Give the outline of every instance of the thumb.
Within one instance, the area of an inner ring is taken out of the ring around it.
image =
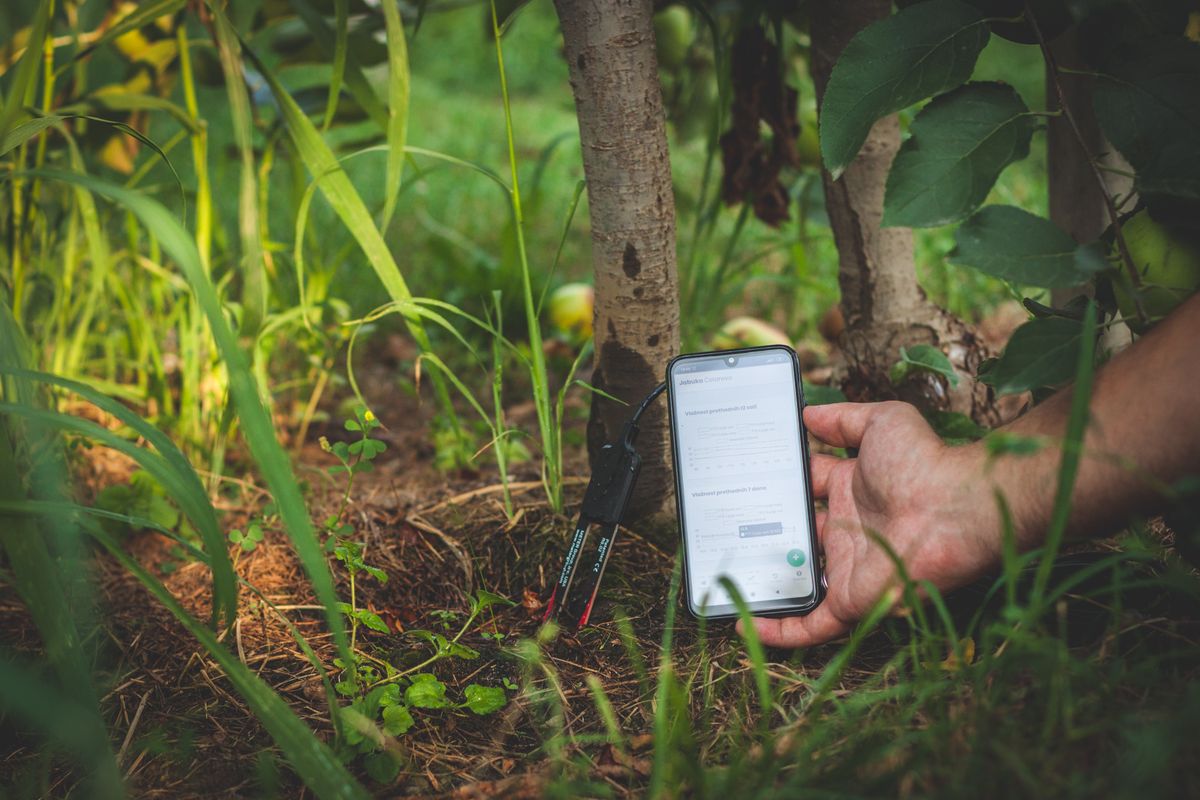
[[[805,407],[803,417],[808,431],[821,441],[834,447],[853,448],[859,447],[867,425],[885,403],[850,403],[846,402]]]
[[[820,644],[845,636],[849,631],[849,626],[838,619],[828,610],[828,606],[820,606],[809,615],[779,618],[756,618],[752,620],[757,634],[763,645],[773,647],[805,647]],[[745,635],[743,623],[739,620],[736,626],[738,633]]]

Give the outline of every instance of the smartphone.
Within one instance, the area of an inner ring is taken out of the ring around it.
[[[736,606],[718,579],[728,575],[756,616],[778,616],[808,613],[818,605],[824,594],[816,536],[807,439],[802,417],[804,404],[798,359],[792,349],[783,345],[683,355],[672,360],[666,369],[677,503],[685,562],[685,583],[688,608],[697,617],[720,618],[737,616]]]

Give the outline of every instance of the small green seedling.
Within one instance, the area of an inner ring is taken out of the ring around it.
[[[501,687],[472,683],[466,686],[459,701],[451,697],[447,685],[427,669],[445,658],[478,659],[481,653],[459,641],[485,609],[498,604],[513,605],[505,598],[480,589],[472,599],[470,614],[452,637],[426,630],[407,631],[409,636],[431,646],[432,654],[410,668],[399,670],[389,662],[357,648],[354,653],[355,664],[348,664],[339,657],[333,664],[342,669],[342,678],[333,686],[339,694],[354,699],[338,710],[344,732],[336,751],[345,763],[361,757],[365,770],[377,781],[386,783],[396,778],[399,768],[390,740],[408,732],[419,721],[412,711],[465,710],[480,716],[491,714],[507,706],[509,692],[518,690],[516,684],[504,677]],[[459,615],[447,611],[434,614],[444,622],[458,619]],[[348,614],[355,611],[348,606],[342,610]]]
[[[238,529],[231,530],[228,535],[229,541],[233,544],[239,546],[242,552],[247,553],[252,552],[263,539],[264,536],[261,524],[256,521],[249,523],[245,532]]]

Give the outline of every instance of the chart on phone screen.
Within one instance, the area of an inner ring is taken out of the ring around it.
[[[690,584],[697,599],[706,596],[709,605],[726,605],[732,601],[717,581],[722,574],[730,577],[750,602],[804,597],[813,591],[811,556],[808,543],[808,506],[805,488],[794,374],[789,360],[780,359],[775,362],[720,370],[720,362],[712,369],[675,373],[672,387]]]

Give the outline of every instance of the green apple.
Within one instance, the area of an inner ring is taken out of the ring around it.
[[[548,304],[548,312],[551,323],[557,331],[573,339],[585,340],[591,338],[593,333],[594,290],[591,285],[584,283],[569,283],[560,287],[551,294]]]
[[[693,33],[692,13],[686,8],[679,5],[671,5],[655,15],[653,20],[658,62],[659,66],[668,70],[674,70],[682,67],[694,38]]]
[[[1141,211],[1122,224],[1121,232],[1140,278],[1140,286],[1135,290],[1150,323],[1167,315],[1200,286],[1200,242],[1194,237],[1188,238],[1154,221],[1146,211]],[[1123,317],[1134,331],[1140,333],[1148,326],[1141,323],[1134,298],[1134,288],[1119,253],[1113,252],[1120,274],[1114,282],[1114,292]]]
[[[800,133],[797,138],[796,145],[800,166],[818,168],[821,164],[817,114],[815,108],[807,108],[800,114]]]
[[[755,318],[743,316],[728,320],[713,337],[711,344],[714,349],[723,350],[779,344],[791,346],[791,341],[786,334],[771,324]]]

